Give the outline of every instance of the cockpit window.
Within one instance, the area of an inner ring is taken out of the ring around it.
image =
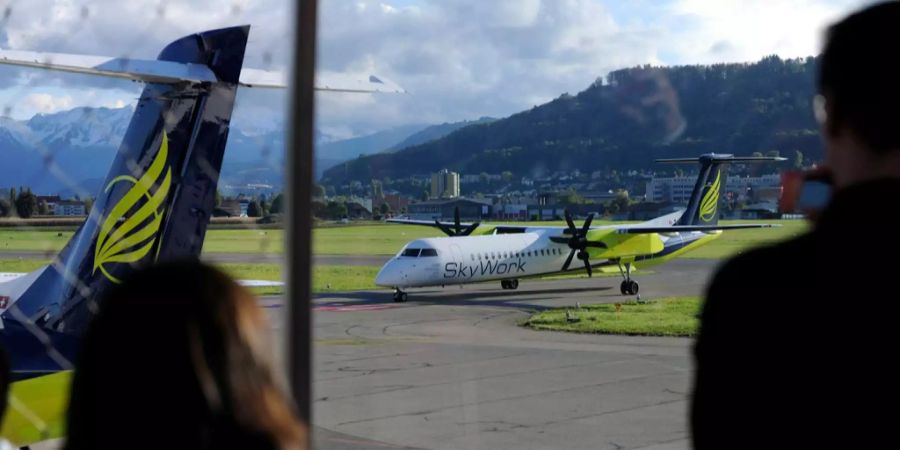
[[[437,256],[437,252],[436,249],[428,248],[424,249],[422,249],[420,256],[421,257],[433,257]]]
[[[420,249],[416,248],[408,248],[406,249],[405,249],[401,255],[401,256],[410,257],[418,257],[420,252]]]

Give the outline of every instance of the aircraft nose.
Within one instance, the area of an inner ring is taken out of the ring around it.
[[[384,265],[377,275],[374,283],[378,286],[387,287],[396,287],[400,286],[400,279],[403,277],[397,265],[392,261],[390,261]]]

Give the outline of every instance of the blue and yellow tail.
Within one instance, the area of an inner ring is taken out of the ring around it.
[[[679,226],[714,226],[718,224],[720,214],[719,207],[720,201],[727,184],[727,164],[738,162],[751,162],[755,163],[764,162],[783,161],[785,158],[761,156],[738,157],[728,154],[708,153],[695,158],[660,159],[656,162],[665,163],[700,163],[700,171],[686,209],[679,219],[674,225]]]
[[[2,316],[4,326],[0,334],[0,343],[9,349],[16,378],[21,379],[65,369],[77,347],[77,339],[86,327],[105,291],[137,268],[161,261],[199,257],[208,223],[214,206],[216,189],[250,26],[244,26],[203,32],[182,38],[170,44],[160,54],[157,60],[171,62],[191,73],[196,69],[213,73],[202,80],[160,76],[158,81],[148,81],[109,173],[86,221],[50,266],[42,270]]]

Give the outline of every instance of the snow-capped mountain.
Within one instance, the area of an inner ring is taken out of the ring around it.
[[[27,127],[31,131],[33,142],[42,143],[49,146],[60,144],[73,147],[110,146],[117,147],[121,142],[134,109],[130,105],[120,109],[102,108],[91,108],[83,107],[53,114],[37,114],[27,121]]]
[[[0,116],[0,188],[28,186],[37,193],[71,195],[77,193],[96,195],[128,127],[133,111],[132,106],[121,108],[92,108],[82,107],[51,114],[39,114],[27,120],[19,121]],[[221,179],[247,179],[243,172],[247,166],[281,168],[285,143],[283,128],[263,133],[258,130],[246,135],[233,121],[225,154]],[[270,184],[281,179],[270,175],[247,181]]]

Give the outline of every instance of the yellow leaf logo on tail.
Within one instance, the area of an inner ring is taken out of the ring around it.
[[[160,149],[146,172],[138,179],[128,175],[119,176],[110,181],[103,192],[108,192],[118,182],[131,182],[132,186],[111,210],[101,225],[95,248],[93,270],[94,274],[99,269],[111,282],[120,283],[121,281],[109,273],[104,266],[113,263],[131,263],[139,261],[149,253],[155,243],[162,221],[162,208],[168,195],[171,184],[171,168],[166,166],[168,150],[168,135],[163,131]],[[143,199],[147,200],[126,219],[125,214],[133,210]],[[167,172],[161,178],[164,168]]]
[[[702,199],[699,210],[699,216],[702,221],[707,222],[711,221],[715,216],[719,199],[721,176],[721,171],[718,171],[716,179],[710,187]]]

